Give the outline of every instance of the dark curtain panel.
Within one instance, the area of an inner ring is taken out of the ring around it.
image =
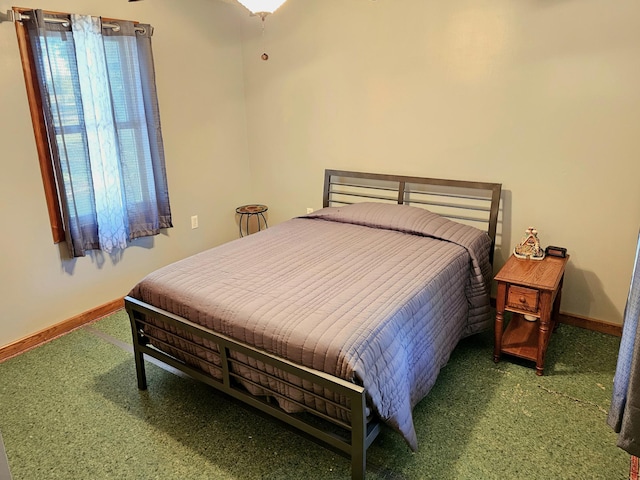
[[[30,20],[25,22],[34,56],[43,105],[43,112],[60,200],[64,224],[66,243],[72,256],[84,255],[85,250],[99,248],[97,221],[86,132],[84,128],[84,118],[82,100],[76,93],[80,90],[77,66],[75,62],[75,47],[70,23],[45,22],[45,16],[40,9],[29,13]],[[50,18],[69,19],[65,16],[46,16]]]
[[[152,26],[118,21],[119,29],[103,28],[103,34],[112,96],[119,101],[114,102],[115,120],[122,161],[126,202],[129,225],[129,239],[157,234],[161,228],[167,228],[172,226],[160,117],[156,91],[155,71],[151,45]]]
[[[636,255],[633,274],[624,316],[623,331],[614,381],[614,386],[612,402],[608,417],[608,423],[618,434],[618,446],[634,456],[640,456],[640,330],[637,325],[640,314],[640,237],[636,249]]]

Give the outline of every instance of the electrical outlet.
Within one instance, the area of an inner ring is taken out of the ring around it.
[[[191,215],[191,228],[194,229],[198,228],[199,224],[198,221],[198,217],[197,215],[193,215],[192,217]]]
[[[308,214],[313,213],[314,209],[313,208],[307,207],[306,209],[306,213]]]

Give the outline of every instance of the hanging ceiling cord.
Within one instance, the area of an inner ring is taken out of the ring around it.
[[[265,45],[265,39],[264,41],[265,33],[265,17],[263,14],[261,17],[261,29],[262,27],[261,34],[261,40],[263,52],[261,56],[262,60],[266,61],[269,59],[269,55],[266,53],[264,45]]]

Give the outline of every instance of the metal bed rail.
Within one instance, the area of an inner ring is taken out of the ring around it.
[[[221,391],[239,401],[287,424],[306,436],[350,458],[352,479],[363,479],[366,471],[366,451],[381,430],[378,419],[368,418],[364,388],[334,376],[302,366],[262,351],[210,330],[164,310],[127,296],[123,301],[131,323],[138,388],[144,391],[147,387],[144,356],[148,355],[184,373]],[[234,366],[239,366],[321,400],[335,408],[344,410],[349,421],[333,417],[287,397],[287,401],[292,402],[312,415],[313,421],[296,414],[289,414],[274,403],[269,402],[269,397],[254,396],[243,387],[241,383],[249,383],[273,396],[285,398],[282,394],[236,373]],[[256,368],[249,363],[232,357],[234,353],[242,355],[278,370],[298,377],[302,383],[307,382],[345,398],[346,406],[318,394],[306,387],[289,382],[278,376]],[[159,329],[165,334],[174,336],[190,346],[206,350],[219,358],[220,365],[205,360],[201,357],[164,341],[148,330]],[[151,342],[180,351],[186,356],[197,358],[197,362],[204,362],[221,374],[218,378],[154,347]],[[201,344],[192,342],[162,326],[162,324],[210,342],[217,347],[211,348]]]

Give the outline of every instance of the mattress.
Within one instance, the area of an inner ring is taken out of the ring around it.
[[[489,259],[490,239],[486,233],[415,207],[377,203],[363,203],[340,207],[329,207],[214,248],[172,264],[151,273],[133,288],[129,295],[225,335],[291,361],[365,386],[368,405],[382,420],[402,434],[413,450],[418,447],[412,415],[413,407],[426,396],[459,340],[491,326],[489,301],[491,270]],[[220,360],[210,353],[188,344],[180,346],[218,366]],[[273,382],[249,372],[241,372],[259,382]],[[181,351],[155,345],[180,359]],[[198,367],[219,376],[211,367],[201,363]],[[290,388],[276,384],[275,388],[286,393]],[[281,400],[282,407],[291,411],[294,407]],[[204,345],[206,341],[189,337],[192,342]],[[182,361],[198,364],[190,357],[181,357]]]

